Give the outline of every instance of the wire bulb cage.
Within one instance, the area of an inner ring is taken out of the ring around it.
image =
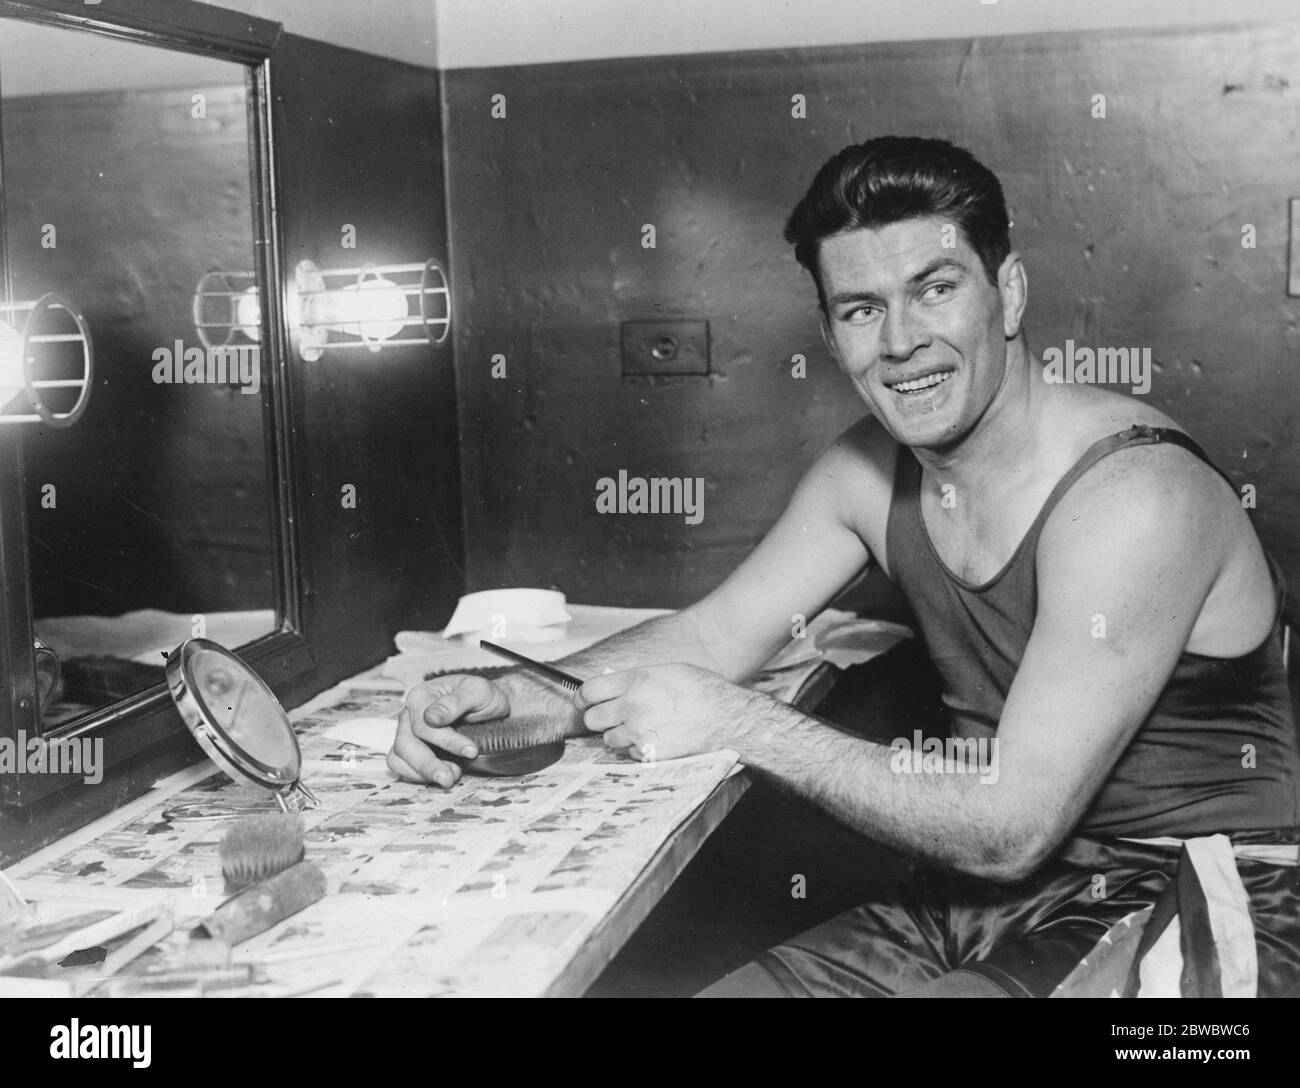
[[[93,344],[88,325],[79,310],[67,299],[56,293],[46,293],[34,301],[0,303],[0,425],[43,424],[56,428],[70,428],[80,419],[89,405],[94,371]]]
[[[237,335],[255,344],[261,339],[261,307],[255,273],[212,270],[201,277],[192,300],[192,317],[196,332],[204,348],[208,350],[229,347]]]
[[[448,339],[451,322],[450,288],[444,267],[434,258],[421,263],[373,265],[324,271],[307,259],[296,265],[289,303],[289,314],[300,356],[308,362],[319,360],[326,351],[360,348],[376,353],[389,346],[441,344]],[[237,337],[257,343],[261,333],[261,307],[254,273],[215,271],[207,272],[200,280],[193,299],[193,318],[196,331],[206,349],[225,349]]]
[[[310,261],[301,261],[295,269],[295,284],[299,300],[299,352],[305,360],[316,361],[327,350],[364,348],[373,353],[390,346],[444,343],[450,331],[450,291],[444,268],[432,258],[422,263],[378,265],[323,271]]]

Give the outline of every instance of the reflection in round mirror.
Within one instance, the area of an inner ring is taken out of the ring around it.
[[[281,809],[302,806],[295,792],[312,804],[317,800],[300,781],[301,753],[290,721],[279,701],[257,674],[229,650],[207,639],[188,639],[169,655],[166,668],[170,691],[186,725],[209,757],[228,773],[274,791]]]
[[[282,707],[258,677],[236,660],[232,668],[232,655],[204,648],[194,653],[190,665],[196,691],[212,719],[238,747],[262,765],[274,768],[288,768],[301,760],[296,739]]]

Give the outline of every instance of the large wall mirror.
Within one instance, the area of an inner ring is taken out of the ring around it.
[[[89,408],[73,428],[21,427],[34,632],[61,660],[61,683],[46,701],[42,723],[56,725],[163,681],[162,656],[196,626],[217,640],[239,647],[275,630],[274,558],[259,361],[251,351],[235,355],[216,381],[175,382],[175,358],[199,346],[191,313],[194,287],[210,268],[252,269],[255,259],[245,74],[238,64],[7,19],[0,33],[0,96],[5,222],[11,278],[21,296],[60,292],[78,303],[93,337],[95,365]]]
[[[99,4],[0,2],[0,201],[6,301],[55,293],[76,303],[94,346],[90,403],[73,426],[0,426],[0,451],[9,472],[0,500],[9,699],[15,725],[52,737],[98,731],[119,759],[162,737],[171,719],[163,677],[164,654],[193,634],[239,649],[255,664],[291,671],[297,633],[284,351],[269,135],[269,57],[279,26],[182,0],[108,0]],[[243,349],[214,355],[195,330],[196,290],[216,270],[235,270],[258,303],[240,314]],[[47,792],[48,776],[21,784],[0,781],[0,800],[20,802]]]

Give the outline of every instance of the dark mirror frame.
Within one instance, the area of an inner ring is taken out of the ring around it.
[[[257,272],[262,302],[263,409],[275,544],[274,587],[279,630],[240,649],[239,654],[275,690],[315,663],[302,631],[296,496],[291,444],[291,351],[285,316],[287,284],[283,270],[272,125],[272,56],[282,29],[281,24],[186,0],[7,0],[0,0],[0,15],[76,31],[91,31],[133,42],[233,61],[245,66],[248,103],[252,205]],[[41,730],[36,699],[32,608],[21,451],[21,426],[0,427],[0,685],[0,738],[102,738],[105,770],[185,730],[165,685],[159,685],[48,731]],[[81,782],[73,775],[12,773],[0,775],[0,805],[24,806]],[[0,227],[0,259],[8,285],[8,263]]]

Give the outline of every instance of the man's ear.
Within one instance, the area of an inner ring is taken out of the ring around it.
[[[1013,249],[1004,260],[999,270],[998,279],[998,288],[1002,303],[1004,334],[1008,341],[1015,339],[1020,334],[1023,315],[1027,302],[1027,274],[1018,253]]]

